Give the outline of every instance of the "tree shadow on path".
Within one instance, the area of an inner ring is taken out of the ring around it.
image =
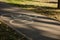
[[[25,24],[26,27],[28,27],[28,28],[20,28],[20,27],[15,27],[18,30],[22,32],[24,34],[27,36],[33,39],[33,40],[60,40],[60,39],[58,39],[60,36],[57,35],[58,38],[53,38],[53,37],[45,36],[41,34],[46,34],[47,33],[47,35],[49,34],[50,32],[48,32],[44,30],[38,29],[32,26],[32,25],[20,22],[21,24]],[[15,15],[24,15],[25,16],[33,17],[33,18],[35,17],[40,19],[48,19],[48,20],[54,20],[54,21],[58,21],[47,17],[43,17],[43,16],[38,16],[37,15],[35,16],[35,15],[28,15],[28,14],[23,14],[23,13],[20,13],[20,14],[19,13],[13,12],[12,11],[3,10],[4,8],[11,8],[15,6],[12,6],[7,3],[2,3],[2,2],[0,3],[0,8],[1,10],[0,11],[1,16],[2,14],[7,14],[7,15],[4,15],[5,17],[13,18],[11,17],[12,14],[14,17]],[[34,22],[45,23],[45,24],[51,24],[52,25],[60,26],[60,23],[54,23],[55,22],[43,21],[43,20],[32,19],[32,21],[34,21]],[[21,20],[26,20],[26,21],[29,21],[27,18],[29,17],[19,17],[19,19],[21,19]],[[45,25],[44,26],[42,24],[43,28],[47,28],[47,27],[45,27]],[[52,34],[52,35],[55,35],[55,34]],[[31,28],[30,30],[29,28]],[[48,28],[51,29],[51,28]],[[17,10],[16,11],[17,11]],[[41,24],[40,24],[41,25]],[[40,26],[41,27],[41,26]],[[57,31],[58,31],[58,30]],[[60,30],[59,31],[60,31]]]

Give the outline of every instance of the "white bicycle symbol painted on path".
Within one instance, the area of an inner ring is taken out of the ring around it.
[[[31,17],[28,15],[29,16],[25,15],[21,14],[22,15],[14,15],[4,14],[0,16],[2,17],[0,18],[2,18],[7,21],[9,21],[10,24],[17,25],[21,25],[18,23],[16,23],[21,21],[22,22],[26,22],[26,24],[31,24],[35,21],[32,20],[37,17]],[[30,22],[29,23],[29,21],[30,21]],[[15,23],[14,24],[14,22],[15,22]]]

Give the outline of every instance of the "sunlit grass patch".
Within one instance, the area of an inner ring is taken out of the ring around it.
[[[17,4],[29,5],[41,6],[53,7],[55,7],[56,9],[57,5],[58,4],[49,3],[45,3],[39,2],[32,0],[5,0],[4,2],[12,3]]]

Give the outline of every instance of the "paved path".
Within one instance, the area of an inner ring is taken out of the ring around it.
[[[11,27],[15,28],[16,29],[24,34],[29,37],[33,39],[34,40],[60,40],[60,22],[59,22],[55,20],[42,15],[37,14],[33,12],[22,10],[21,8],[12,6],[5,3],[0,3],[0,20],[4,21],[6,24],[11,25]]]

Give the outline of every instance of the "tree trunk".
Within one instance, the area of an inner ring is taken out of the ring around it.
[[[60,10],[60,0],[58,0],[58,7]]]

